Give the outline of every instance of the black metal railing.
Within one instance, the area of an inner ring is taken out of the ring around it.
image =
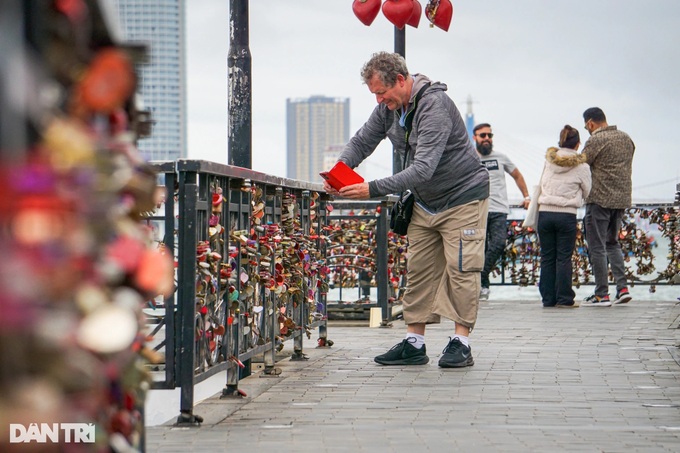
[[[174,251],[176,259],[177,291],[159,307],[154,305],[146,311],[157,324],[153,331],[160,336],[161,326],[165,326],[165,336],[157,341],[156,349],[165,352],[165,365],[159,364],[153,388],[180,388],[180,414],[177,425],[198,425],[203,419],[193,413],[194,385],[222,371],[226,371],[226,381],[222,397],[238,397],[243,394],[238,388],[239,379],[250,374],[252,360],[256,357],[263,359],[265,374],[278,374],[275,364],[276,354],[287,340],[293,340],[292,360],[305,360],[304,337],[311,338],[312,329],[318,329],[317,346],[328,347],[326,301],[328,267],[325,262],[326,248],[322,227],[327,223],[326,205],[328,198],[320,185],[271,176],[246,169],[203,161],[180,160],[154,164],[163,182],[166,198],[161,209],[147,220],[167,248]]]
[[[329,222],[339,231],[344,232],[344,237],[333,237],[330,243],[331,250],[340,250],[343,261],[334,262],[339,271],[331,275],[331,285],[341,288],[329,300],[329,307],[332,313],[336,304],[347,310],[352,303],[352,294],[360,294],[359,271],[365,269],[375,274],[375,283],[379,288],[387,278],[391,286],[399,272],[405,272],[406,262],[407,240],[388,231],[387,236],[389,266],[387,275],[379,271],[377,264],[383,254],[377,246],[373,251],[365,245],[378,244],[382,239],[378,236],[367,242],[364,238],[364,247],[359,247],[350,240],[361,232],[363,236],[377,234],[374,219],[381,219],[386,210],[380,211],[380,201],[346,206],[342,202],[337,205],[343,209],[340,214],[330,213]],[[671,203],[640,203],[627,210],[624,217],[620,241],[625,255],[627,277],[632,285],[649,285],[652,292],[654,285],[680,284],[680,244],[677,238],[679,209]],[[492,285],[530,286],[537,283],[540,267],[540,244],[537,233],[532,229],[522,229],[522,218],[515,218],[522,210],[515,206],[507,227],[507,241],[504,253],[492,273]],[[587,253],[587,245],[584,239],[582,219],[579,218],[577,240],[573,260],[575,286],[593,284]],[[405,285],[405,276],[401,275],[395,288],[402,289]],[[355,306],[369,307],[375,305],[361,300],[356,300]],[[382,307],[385,303],[384,298],[379,295],[377,303]],[[375,251],[377,255],[376,260],[371,259]],[[357,260],[364,265],[356,266]],[[345,299],[347,292],[351,297]]]

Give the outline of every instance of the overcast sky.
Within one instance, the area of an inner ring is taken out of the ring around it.
[[[674,133],[680,129],[680,0],[453,0],[454,15],[449,32],[430,27],[424,15],[417,29],[406,26],[406,59],[411,73],[422,73],[449,86],[449,94],[464,115],[468,96],[472,96],[475,121],[492,123],[496,150],[509,154],[531,187],[539,181],[545,149],[557,143],[559,131],[566,123],[580,129],[583,143],[589,134],[583,129],[582,113],[587,107],[600,106],[610,122],[629,134],[636,144],[633,175],[633,199],[671,201],[680,178],[680,159]],[[376,103],[359,75],[362,64],[376,51],[394,51],[394,26],[380,13],[371,26],[364,26],[352,13],[352,0],[253,0],[249,1],[252,66],[253,170],[286,177],[286,99],[316,95],[350,98],[350,134],[362,126]],[[227,59],[229,47],[229,0],[186,0],[189,158],[227,163]],[[368,180],[391,174],[391,147],[384,143],[361,169]],[[520,194],[509,178],[510,198]]]

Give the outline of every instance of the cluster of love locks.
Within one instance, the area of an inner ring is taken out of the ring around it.
[[[225,228],[221,223],[238,224],[222,213],[226,198],[219,186],[212,187],[212,211],[208,240],[200,241],[197,247],[196,310],[197,316],[196,331],[197,353],[196,373],[222,361],[231,360],[242,366],[232,350],[223,355],[225,333],[239,315],[243,320],[242,351],[262,344],[270,338],[264,332],[267,317],[273,312],[278,325],[275,333],[278,349],[283,348],[283,342],[298,330],[310,337],[310,329],[326,319],[325,302],[330,288],[357,287],[361,269],[369,271],[375,286],[376,264],[376,233],[378,210],[351,211],[339,218],[328,215],[333,209],[330,203],[324,204],[327,214],[318,222],[319,194],[311,191],[307,201],[308,222],[301,222],[300,197],[284,188],[281,192],[281,218],[274,222],[267,218],[266,189],[246,180],[240,190],[250,196],[250,228],[226,232],[228,246],[224,248]],[[398,300],[403,290],[407,259],[406,237],[388,232],[387,267],[391,303]],[[301,309],[303,314],[300,318],[293,314]]]
[[[225,357],[223,344],[225,332],[239,316],[243,318],[241,352],[265,343],[266,320],[274,313],[278,326],[275,335],[278,350],[282,349],[284,341],[298,331],[303,331],[309,339],[314,324],[325,319],[323,295],[327,293],[330,268],[326,266],[321,247],[325,245],[325,235],[318,232],[318,207],[319,193],[310,191],[307,201],[308,225],[301,225],[300,195],[282,187],[278,195],[264,193],[268,188],[245,180],[239,190],[250,197],[249,228],[226,231],[222,223],[239,226],[238,221],[223,214],[224,204],[228,202],[219,184],[212,184],[212,206],[208,232],[209,239],[198,243],[197,250],[196,309],[197,373],[223,360],[230,360],[243,367],[234,351],[227,352]],[[266,198],[280,197],[281,209],[280,218],[273,222],[269,217]],[[225,233],[228,244],[225,248]]]
[[[655,284],[680,284],[680,238],[678,217],[680,211],[675,207],[637,207],[626,210],[620,235],[620,241],[624,255],[627,276],[632,285],[644,283],[649,285],[650,291],[655,291]],[[374,287],[376,280],[376,220],[369,217],[378,215],[378,210],[351,211],[340,219],[331,219],[326,230],[328,275],[330,288],[357,288],[360,284],[360,270],[369,270]],[[534,230],[521,228],[521,221],[509,221],[508,226],[508,239],[504,256],[491,274],[499,278],[504,271],[503,283],[521,286],[537,285],[540,272],[540,243]],[[388,279],[393,292],[391,296],[392,302],[400,297],[400,290],[405,284],[408,244],[407,238],[388,231]],[[575,249],[572,260],[575,286],[592,283],[593,279],[587,253],[587,247],[581,222],[579,222]],[[667,261],[662,269],[657,269],[658,257],[665,253],[658,249],[660,243],[654,237],[655,229],[668,243],[668,252],[664,255]]]
[[[330,278],[330,288],[358,288],[362,279],[362,271],[366,271],[371,286],[376,286],[377,282],[377,222],[375,218],[379,215],[379,206],[376,210],[368,209],[356,211],[350,210],[346,215],[339,219],[330,219],[328,229],[328,252],[327,261],[331,269]],[[388,301],[395,302],[401,298],[405,280],[407,261],[407,238],[388,231],[387,264],[387,278],[390,291]],[[369,220],[363,220],[368,217],[375,217]]]
[[[678,218],[679,212],[678,207],[658,207],[654,208],[634,207],[626,211],[619,237],[624,257],[627,278],[633,285],[642,283],[649,284],[650,291],[654,292],[657,284],[680,284],[680,238]],[[505,275],[513,285],[525,286],[537,284],[540,271],[540,244],[537,233],[531,229],[522,229],[520,221],[510,221],[508,228],[508,241],[503,259],[493,271],[492,275],[499,277],[505,270]],[[583,284],[593,283],[592,271],[588,259],[588,254],[582,222],[578,222],[576,245],[572,259],[573,271],[573,284],[577,287]],[[654,237],[653,230],[659,231],[660,235],[668,241],[667,263],[664,269],[657,269],[655,262],[658,256],[664,256],[662,251],[653,252],[659,247],[659,242]]]
[[[133,55],[111,42],[94,3],[82,9],[83,2],[43,2],[32,13],[49,16],[49,20],[24,21],[35,28],[20,37],[31,50],[11,63],[24,68],[32,76],[10,81],[14,91],[37,94],[24,99],[28,104],[20,105],[22,97],[2,96],[10,104],[5,112],[15,115],[14,128],[2,128],[2,143],[22,143],[21,147],[0,150],[0,255],[0,350],[3,371],[0,375],[0,426],[86,422],[95,426],[94,443],[80,445],[78,451],[131,451],[140,449],[143,420],[140,412],[150,380],[146,364],[164,359],[146,344],[142,308],[148,300],[169,295],[174,289],[172,254],[160,247],[142,219],[161,202],[155,175],[135,146],[139,131],[135,126],[142,118],[134,103],[136,80]],[[5,451],[6,432],[0,435],[0,450]],[[2,39],[13,39],[9,30]]]

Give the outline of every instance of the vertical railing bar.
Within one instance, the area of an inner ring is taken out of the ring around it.
[[[383,200],[379,203],[380,211],[377,221],[376,230],[376,268],[377,272],[376,279],[378,304],[381,309],[382,320],[380,326],[385,327],[390,325],[391,311],[388,305],[388,286],[389,282],[388,275],[388,253],[387,232],[388,228],[387,219],[387,202]]]
[[[176,311],[178,292],[178,286],[173,292],[165,301],[165,369],[165,380],[166,388],[175,388],[177,378],[179,374],[179,361],[176,359],[178,342],[176,341],[178,337],[176,317]],[[164,241],[173,261],[180,258],[175,255],[175,236],[176,232],[175,211],[176,204],[174,195],[177,182],[177,174],[173,171],[165,173],[166,200],[165,203],[164,219],[165,229]],[[179,275],[177,274],[177,283],[179,286]]]
[[[197,213],[196,208],[198,193],[196,172],[181,172],[179,176],[179,206],[181,214],[179,218],[179,258],[178,315],[180,322],[180,349],[178,357],[179,367],[180,401],[180,413],[176,424],[182,426],[195,426],[203,420],[193,414],[194,388],[195,341],[194,336],[195,300],[196,250],[197,236]]]

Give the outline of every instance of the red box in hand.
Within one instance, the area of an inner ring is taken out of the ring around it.
[[[364,182],[363,178],[343,162],[339,160],[329,172],[321,172],[320,174],[334,189],[339,190],[345,186]]]

